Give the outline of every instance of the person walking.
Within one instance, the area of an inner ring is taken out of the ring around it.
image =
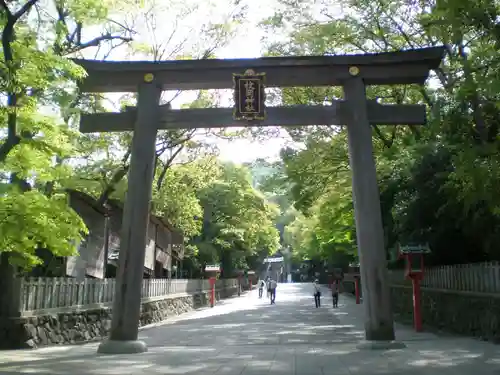
[[[319,308],[320,306],[320,300],[321,294],[320,287],[318,279],[316,279],[313,284],[313,292],[315,303],[316,308]]]
[[[269,285],[270,277],[268,276],[266,276],[265,281],[266,297],[266,298],[270,298],[269,289],[270,291]]]
[[[270,302],[271,304],[275,304],[277,282],[271,278],[270,278],[268,282],[268,290],[270,298]]]
[[[264,290],[266,284],[264,280],[260,279],[259,282],[258,287],[259,285],[259,299],[262,298],[263,294],[263,290]]]
[[[338,307],[339,291],[339,286],[340,282],[341,281],[337,280],[332,284],[332,288],[331,290],[332,294],[333,308],[337,308]]]

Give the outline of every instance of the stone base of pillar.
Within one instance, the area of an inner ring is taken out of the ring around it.
[[[373,341],[365,340],[361,342],[360,342],[356,347],[361,350],[385,350],[398,349],[402,349],[406,348],[406,346],[403,342],[397,341]]]
[[[96,353],[103,354],[134,354],[147,352],[148,350],[146,343],[142,341],[138,340],[123,341],[109,340],[104,340],[99,346]]]

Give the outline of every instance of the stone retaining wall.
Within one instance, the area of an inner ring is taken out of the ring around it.
[[[70,344],[101,340],[107,336],[110,328],[112,312],[110,306],[98,308],[67,312],[57,312],[50,314],[0,320],[0,348],[5,349],[35,348],[41,346],[64,344]],[[202,307],[209,305],[209,291],[192,295],[172,296],[166,299],[143,302],[141,310],[140,326],[161,322],[171,317]],[[217,300],[237,295],[237,287],[235,287],[215,291]]]
[[[421,298],[422,320],[425,330],[436,331],[443,331],[500,343],[500,295],[494,294],[457,291],[428,288],[421,288]],[[392,302],[395,320],[400,323],[413,325],[413,298],[411,286],[391,285]],[[354,288],[353,283],[346,283],[344,292],[354,294]]]
[[[426,330],[440,330],[479,338],[496,342],[500,342],[500,296],[496,294],[478,293],[445,290],[428,288],[421,288],[422,321]],[[413,319],[413,301],[412,288],[407,286],[392,286],[392,302],[396,321],[412,325]]]

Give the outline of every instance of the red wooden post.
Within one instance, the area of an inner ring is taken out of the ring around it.
[[[208,275],[209,277],[210,291],[210,303],[211,307],[214,307],[215,303],[215,286],[217,278],[217,275],[221,272],[221,268],[219,264],[216,264],[212,265],[205,265],[205,271]]]
[[[210,299],[210,303],[211,307],[214,307],[215,303],[215,286],[216,278],[214,277],[210,277],[209,280],[211,288]]]
[[[359,281],[359,277],[355,277],[355,290],[356,304],[360,304],[360,294]]]
[[[416,332],[423,332],[422,322],[421,301],[421,295],[420,282],[423,278],[424,270],[424,254],[430,252],[428,245],[414,245],[410,246],[399,247],[398,251],[401,257],[404,257],[406,261],[405,274],[406,277],[412,280],[414,328]]]
[[[251,292],[252,290],[252,281],[249,277],[249,288]]]
[[[412,279],[413,298],[414,328],[416,332],[422,332],[423,328],[422,327],[421,304],[420,276],[421,275],[415,275]]]

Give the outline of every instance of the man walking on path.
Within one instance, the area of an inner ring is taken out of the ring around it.
[[[276,292],[277,282],[271,278],[270,277],[268,284],[268,290],[270,297],[270,302],[271,304],[275,304]]]
[[[320,306],[320,300],[321,294],[319,282],[317,279],[314,282],[313,286],[314,286],[313,292],[315,303],[316,308],[319,308]]]

